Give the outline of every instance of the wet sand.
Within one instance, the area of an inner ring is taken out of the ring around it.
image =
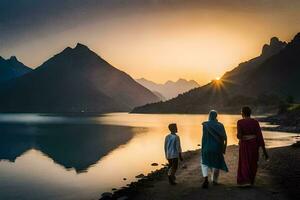
[[[180,163],[179,169],[177,173],[177,186],[172,186],[168,184],[165,167],[150,174],[139,181],[131,183],[128,187],[122,189],[115,192],[112,197],[107,196],[101,199],[123,199],[146,200],[174,200],[188,199],[192,200],[201,199],[244,199],[292,199],[297,199],[300,194],[300,148],[295,146],[283,147],[268,149],[270,157],[269,161],[265,161],[263,157],[260,158],[258,171],[255,186],[251,188],[241,188],[236,185],[236,176],[238,160],[238,146],[233,146],[228,147],[225,158],[230,171],[227,173],[221,172],[219,181],[220,185],[214,186],[210,184],[208,189],[202,189],[201,187],[203,180],[200,169],[200,150],[184,152],[184,162]]]

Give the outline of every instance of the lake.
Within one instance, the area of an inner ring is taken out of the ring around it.
[[[135,176],[142,173],[146,174],[157,169],[162,166],[150,166],[155,162],[161,164],[166,163],[163,150],[164,137],[168,133],[167,124],[174,122],[178,124],[178,131],[181,138],[182,147],[184,151],[197,149],[201,139],[201,123],[207,119],[207,115],[144,114],[111,113],[97,116],[89,116],[30,114],[0,114],[0,199],[26,199],[30,200],[41,199],[99,199],[102,192],[111,191],[112,188],[119,188],[135,180]],[[297,134],[263,131],[267,147],[285,146],[293,143]],[[237,144],[236,133],[236,121],[241,117],[237,115],[220,115],[219,119],[225,126],[228,137],[228,145]]]

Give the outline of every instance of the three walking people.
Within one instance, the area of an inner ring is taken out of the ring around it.
[[[243,118],[237,122],[237,137],[239,140],[239,156],[237,178],[238,185],[243,186],[250,186],[254,184],[257,168],[257,164],[259,156],[259,148],[262,148],[265,158],[268,159],[268,155],[266,149],[260,126],[257,120],[251,118],[251,109],[248,107],[243,107],[241,113]],[[201,150],[201,169],[204,180],[201,188],[209,188],[209,180],[208,175],[211,170],[211,181],[214,185],[218,184],[219,175],[221,170],[228,172],[228,168],[225,161],[224,156],[226,152],[227,142],[227,135],[223,124],[218,121],[218,115],[217,111],[213,110],[209,112],[208,121],[202,123],[203,128],[203,132]],[[183,161],[182,152],[179,136],[177,134],[177,125],[173,123],[169,125],[170,134],[166,136],[164,148],[166,157],[168,161],[168,176],[170,185],[175,185],[176,176],[175,176],[178,166],[179,160]]]

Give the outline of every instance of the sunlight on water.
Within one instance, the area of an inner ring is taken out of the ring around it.
[[[0,199],[46,199],[98,199],[102,192],[121,187],[135,180],[135,176],[142,173],[146,174],[160,167],[154,167],[150,164],[154,162],[161,164],[166,162],[164,157],[163,146],[164,138],[168,132],[167,125],[171,123],[177,123],[183,150],[195,150],[201,142],[201,123],[207,119],[207,115],[169,115],[153,114],[149,115],[120,113],[113,113],[97,116],[68,116],[25,114],[0,114]],[[267,146],[269,147],[284,146],[293,143],[296,134],[263,131]],[[241,117],[237,115],[220,115],[218,120],[225,124],[229,144],[237,144],[236,133],[236,121]]]

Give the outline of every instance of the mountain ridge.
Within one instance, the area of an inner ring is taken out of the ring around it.
[[[188,80],[181,78],[176,81],[173,81],[169,80],[164,83],[156,83],[152,81],[148,80],[144,78],[139,78],[141,79],[136,79],[136,81],[145,87],[154,92],[157,92],[161,94],[166,100],[171,99],[179,95],[192,89],[200,86],[196,81],[192,80]]]
[[[4,58],[0,56],[0,82],[4,81],[8,81],[15,78],[23,75],[31,71],[32,71],[32,69],[20,62],[16,57],[17,56],[12,56],[8,59],[4,59]]]
[[[250,105],[258,110],[267,109],[271,110],[277,108],[278,104],[288,95],[292,95],[299,101],[300,95],[295,88],[290,89],[295,93],[289,94],[281,90],[288,90],[289,83],[295,82],[290,85],[300,85],[296,77],[290,78],[289,72],[296,76],[300,74],[299,70],[300,62],[299,58],[300,50],[300,34],[298,33],[290,43],[280,42],[278,38],[272,37],[266,51],[266,45],[263,46],[261,55],[250,60],[242,63],[232,70],[224,74],[220,81],[213,81],[199,88],[194,89],[166,102],[150,104],[135,108],[132,112],[143,113],[206,113],[211,109],[217,109],[221,112],[226,113],[239,112],[241,105]],[[285,73],[281,75],[280,70],[273,70],[272,66],[278,69],[286,67]],[[276,81],[272,80],[272,72],[276,77]],[[266,80],[268,84],[264,84]]]

